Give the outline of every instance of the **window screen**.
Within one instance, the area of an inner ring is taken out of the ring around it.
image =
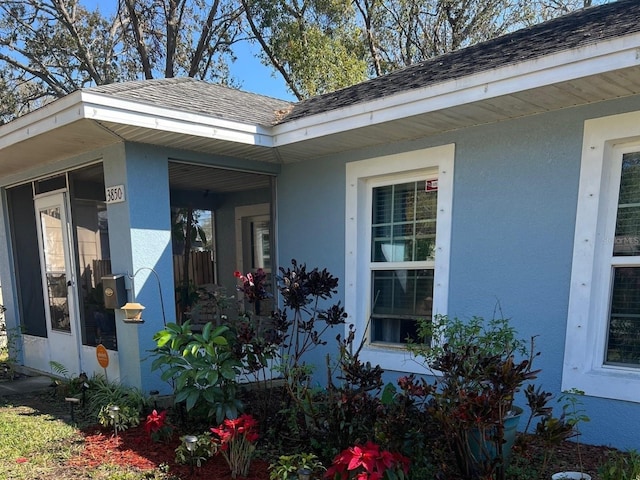
[[[611,294],[605,363],[640,367],[640,151],[623,155],[620,182],[620,187],[617,210],[613,251],[612,273],[613,281]],[[616,258],[627,257],[621,266]],[[637,257],[637,262],[632,257]]]
[[[405,343],[408,337],[415,338],[417,318],[432,316],[437,203],[437,180],[430,179],[376,187],[372,191],[371,262],[371,305],[372,318],[371,341],[389,343]]]

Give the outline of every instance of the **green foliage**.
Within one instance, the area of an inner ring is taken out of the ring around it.
[[[565,419],[566,423],[576,430],[579,423],[582,422],[589,422],[590,418],[586,415],[586,411],[583,407],[583,404],[579,397],[584,395],[584,391],[574,388],[572,388],[562,393],[557,402],[562,404],[562,414]]]
[[[119,411],[113,412],[110,410],[111,404],[103,406],[98,413],[98,420],[101,425],[107,427],[112,427],[117,431],[123,431],[131,427],[139,426],[140,422],[140,412],[134,408],[126,405],[121,407],[118,405]]]
[[[436,315],[432,320],[425,318],[418,319],[417,337],[418,341],[409,340],[409,349],[411,353],[427,362],[427,366],[443,355],[446,347],[447,352],[462,352],[471,342],[478,355],[485,357],[500,355],[506,356],[514,354],[526,356],[528,352],[527,342],[517,337],[517,332],[506,318],[497,318],[486,320],[482,317],[474,316],[468,321],[441,315]]]
[[[175,458],[176,463],[201,467],[203,463],[213,456],[213,452],[211,438],[211,434],[207,432],[196,436],[197,440],[194,447],[193,452],[190,452],[185,445],[185,436],[181,437],[179,446],[175,450],[176,455]]]
[[[433,388],[424,378],[417,379],[414,375],[400,377],[397,381],[397,387],[391,383],[386,384],[380,397],[381,403],[377,410],[377,418],[375,424],[375,441],[389,450],[399,452],[411,459],[411,474],[414,479],[435,478],[435,471],[434,462],[440,455],[445,440],[440,427],[427,407]]]
[[[105,425],[113,425],[110,418],[106,418],[105,408],[110,405],[118,406],[120,409],[121,416],[128,426],[138,425],[143,411],[146,407],[148,403],[148,398],[137,388],[126,386],[114,381],[108,381],[104,376],[98,375],[88,380],[89,387],[87,391],[87,406],[88,414],[92,416]]]
[[[60,362],[54,361],[50,361],[49,363],[51,367],[53,372],[57,374],[66,378],[70,377],[69,376],[69,372],[67,368],[62,364]]]
[[[538,371],[532,370],[532,362],[536,355],[533,351],[533,337],[528,350],[524,341],[518,339],[517,333],[507,319],[495,319],[488,321],[476,316],[468,322],[441,316],[431,321],[425,319],[419,320],[419,342],[409,343],[408,349],[431,370],[438,373],[431,393],[432,397],[429,410],[440,425],[448,446],[455,456],[459,470],[466,479],[477,479],[492,475],[498,480],[505,479],[505,459],[504,444],[505,420],[514,413],[513,399],[524,383],[536,378]],[[479,456],[487,458],[496,457],[492,462],[475,456],[469,439],[471,435],[480,435],[493,450],[494,454],[488,450]]]
[[[270,480],[289,480],[296,477],[296,473],[301,469],[306,469],[312,472],[313,475],[319,475],[326,470],[319,458],[313,453],[308,453],[304,452],[290,455],[282,455],[278,457],[277,461],[269,465],[269,476]]]
[[[351,2],[343,0],[304,0],[300,2],[291,2],[284,0],[255,0],[244,2],[248,23],[263,49],[263,63],[270,64],[282,74],[290,89],[298,98],[305,98],[329,92],[365,80],[368,72],[365,47],[361,40],[360,30],[355,23],[354,9]]]
[[[190,321],[180,325],[169,323],[166,328],[153,335],[157,346],[151,351],[155,358],[152,364],[152,370],[162,369],[161,378],[166,381],[173,381],[176,403],[184,402],[187,412],[198,406],[205,406],[208,410],[207,416],[215,416],[217,422],[221,422],[225,418],[235,418],[243,407],[238,397],[236,378],[242,369],[242,363],[234,354],[232,347],[235,341],[234,332],[227,326],[214,327],[210,322],[204,326],[202,333],[191,332]]]
[[[610,453],[606,461],[598,470],[598,475],[601,480],[637,480],[640,476],[640,454],[635,450],[631,450],[627,452],[614,451]]]

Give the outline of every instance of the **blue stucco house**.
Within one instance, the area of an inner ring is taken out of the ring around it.
[[[80,90],[0,127],[0,277],[8,327],[21,330],[21,364],[48,373],[54,360],[73,372],[103,372],[95,352],[98,344],[108,351],[107,375],[145,390],[166,389],[147,359],[153,334],[175,318],[173,226],[178,209],[192,208],[210,228],[214,282],[234,290],[233,272],[261,267],[273,272],[293,259],[327,269],[341,279],[339,294],[357,331],[366,335],[363,359],[378,363],[389,373],[420,371],[402,346],[415,317],[436,314],[493,317],[497,304],[523,337],[538,335],[540,381],[548,391],[581,388],[591,421],[582,428],[584,442],[640,449],[640,56],[640,2],[624,0],[580,11],[329,94],[293,104],[187,78],[127,82]],[[146,305],[143,325],[125,323],[122,309],[104,309],[102,278],[122,275],[127,301]]]

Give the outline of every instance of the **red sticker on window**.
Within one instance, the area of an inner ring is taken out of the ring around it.
[[[437,191],[438,189],[438,180],[436,179],[432,180],[427,180],[426,182],[425,191],[428,192],[433,191]]]

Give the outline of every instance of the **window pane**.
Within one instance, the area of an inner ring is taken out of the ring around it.
[[[373,189],[373,217],[372,224],[386,224],[391,223],[391,215],[393,200],[393,186],[386,186]]]
[[[105,188],[102,164],[97,164],[70,172],[69,177],[73,187],[71,195],[73,224],[75,228],[79,291],[82,338],[83,345],[94,346],[101,344],[108,349],[117,351],[117,339],[114,309],[105,308],[102,278],[112,273],[110,254],[108,218],[105,194]]]
[[[631,256],[640,255],[640,152],[637,152],[623,155],[616,225],[614,248],[614,255],[619,256]]]
[[[640,365],[640,267],[622,267],[614,269],[614,276],[610,317],[608,331],[608,339],[606,355],[606,363],[613,364],[619,364],[636,366]]]
[[[419,270],[372,271],[372,341],[399,343],[405,343],[407,336],[415,336],[415,319],[419,317],[431,317],[432,313],[434,271],[430,269],[423,269]]]
[[[388,186],[373,188],[372,235],[372,248],[371,259],[375,262],[392,262],[433,260],[436,229],[437,201],[437,188],[427,190],[425,180]]]

